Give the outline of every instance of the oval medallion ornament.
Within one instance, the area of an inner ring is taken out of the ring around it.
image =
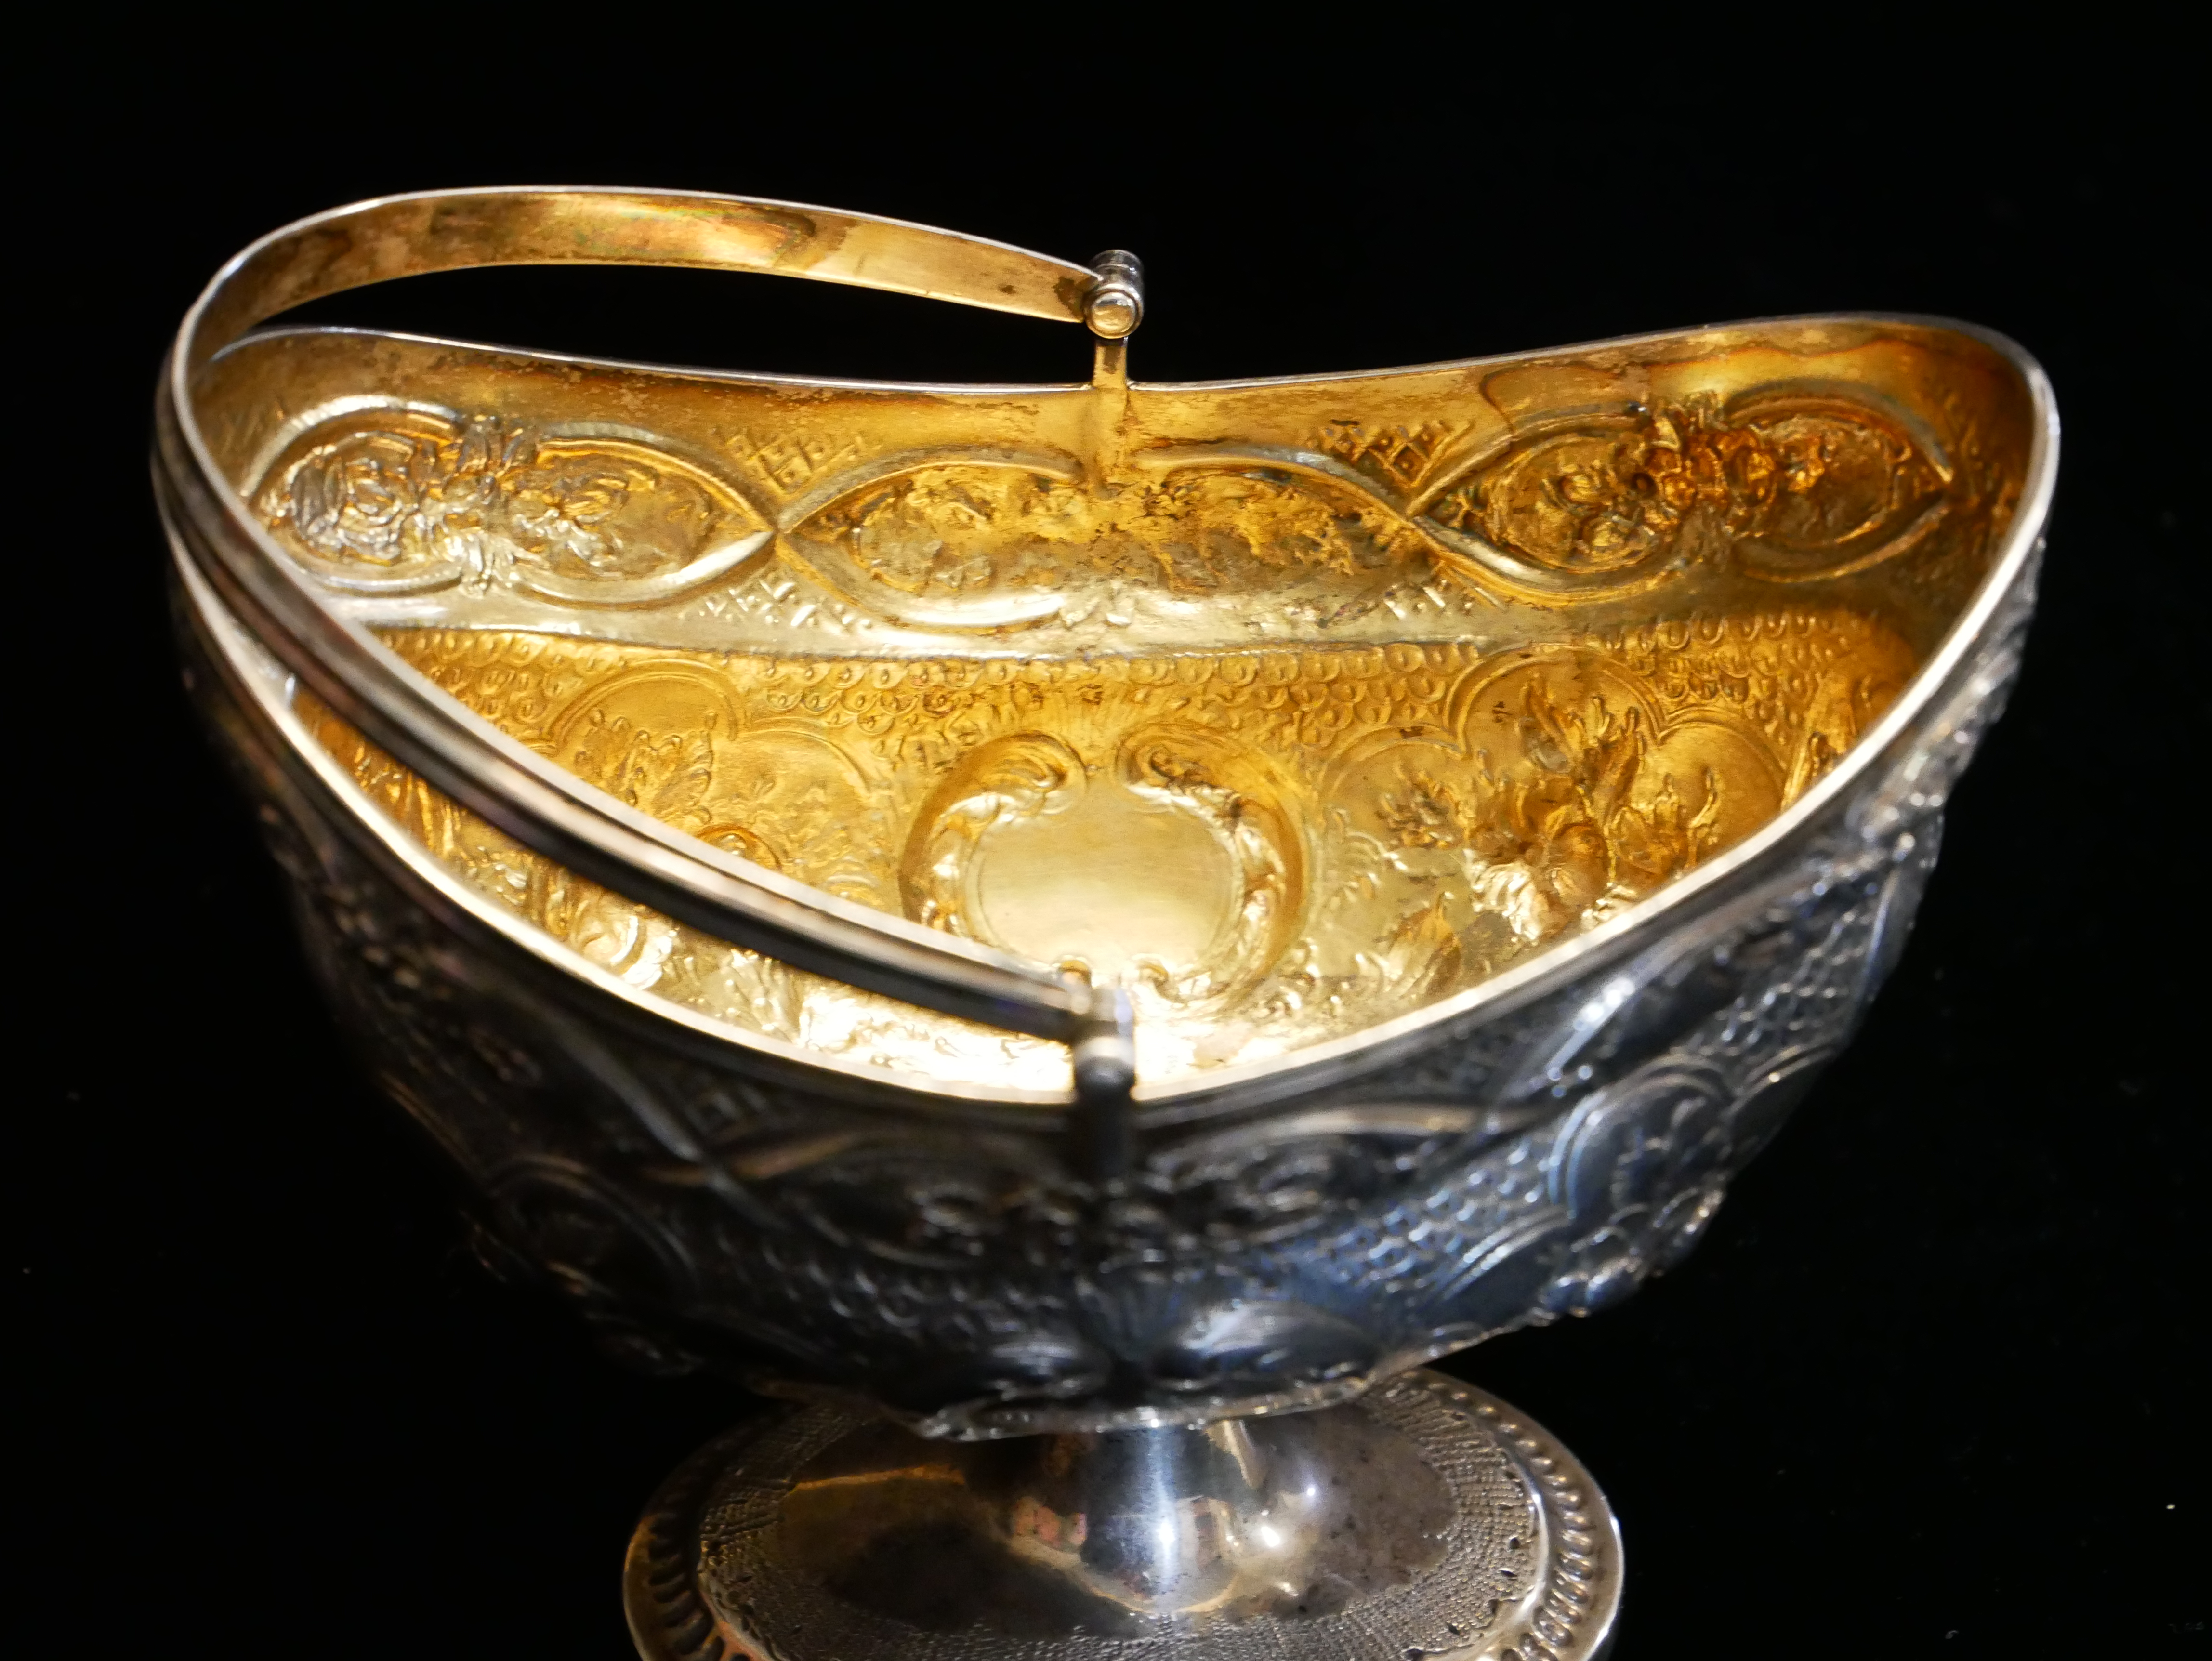
[[[311,424],[278,454],[254,495],[262,517],[291,554],[330,587],[360,593],[418,593],[458,585],[478,593],[505,587],[560,603],[613,605],[659,602],[732,572],[767,545],[770,533],[758,515],[730,485],[643,437],[606,428],[533,429],[495,417],[419,408],[358,407]]]
[[[1897,555],[1924,535],[1941,513],[1949,469],[1899,421],[1863,402],[1767,390],[1727,404],[1711,396],[1631,409],[1617,417],[1553,429],[1521,442],[1441,496],[1429,511],[1431,520],[1473,543],[1491,570],[1548,587],[1602,588],[1700,563],[1733,563],[1747,573],[1780,581],[1837,574]]]

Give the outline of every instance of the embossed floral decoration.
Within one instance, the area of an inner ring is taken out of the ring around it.
[[[622,440],[544,436],[516,423],[479,414],[458,422],[424,413],[377,411],[373,420],[326,424],[264,484],[259,504],[266,522],[304,552],[339,570],[365,567],[397,582],[458,583],[465,591],[481,593],[498,585],[544,586],[526,578],[591,583],[646,578],[685,564],[725,516],[726,506],[702,477]]]
[[[1516,758],[1483,757],[1457,789],[1425,769],[1408,768],[1402,794],[1384,799],[1380,814],[1401,848],[1457,851],[1477,913],[1496,916],[1526,946],[1546,941],[1643,897],[1717,849],[1723,786],[1709,770],[1701,781],[1703,801],[1692,812],[1667,773],[1653,786],[1644,778],[1650,749],[1641,710],[1617,714],[1595,695],[1579,709],[1561,710],[1540,685],[1530,685],[1522,698]]]

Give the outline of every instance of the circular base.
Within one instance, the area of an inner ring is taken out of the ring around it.
[[[632,1633],[647,1661],[1132,1661],[1133,1649],[1173,1661],[1587,1661],[1605,1649],[1620,1593],[1620,1535],[1602,1495],[1564,1446],[1512,1409],[1458,1381],[1421,1370],[1334,1409],[1205,1427],[963,1443],[929,1441],[842,1407],[775,1405],[710,1445],[678,1470],[645,1512],[629,1549],[625,1597]]]

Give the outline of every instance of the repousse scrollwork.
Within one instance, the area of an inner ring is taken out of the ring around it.
[[[875,406],[806,387],[720,428],[671,393],[651,427],[565,424],[514,398],[343,399],[301,417],[240,480],[284,548],[430,679],[526,745],[646,813],[816,889],[1125,986],[1138,1007],[1140,1082],[1128,1174],[1101,1182],[1069,1154],[1065,1050],[860,994],[711,940],[527,852],[397,764],[307,693],[273,695],[227,729],[259,780],[316,964],[386,1085],[477,1179],[495,1227],[631,1360],[664,1370],[705,1362],[774,1388],[849,1392],[951,1438],[1182,1421],[1333,1402],[1485,1335],[1604,1306],[1676,1259],[1708,1229],[1726,1184],[1842,1043],[1899,950],[1938,842],[1943,800],[2014,672],[2033,587],[2021,572],[1959,661],[1943,656],[2021,496],[2025,441],[1995,396],[1908,397],[1922,362],[1822,335],[1789,362],[1856,364],[1853,384],[1743,371],[1565,363],[1442,380],[1422,419],[1379,419],[1356,384],[1251,393],[1262,437],[1194,402],[1170,442],[1083,411],[985,419],[874,436]],[[1901,728],[1889,715],[1915,674],[1941,662]]]
[[[1467,1045],[1334,1091],[1332,1104],[1212,1131],[1152,1134],[1133,1183],[1107,1195],[1070,1172],[1053,1131],[942,1131],[680,1061],[614,1029],[579,1021],[452,939],[329,830],[289,845],[319,963],[376,1048],[381,1077],[506,1203],[501,1225],[592,1311],[618,1351],[653,1366],[680,1366],[687,1351],[763,1376],[797,1376],[872,1393],[942,1434],[990,1434],[1083,1421],[1139,1404],[1204,1415],[1235,1402],[1336,1400],[1395,1367],[1506,1327],[1607,1304],[1686,1250],[1709,1223],[1723,1185],[1848,1032],[1908,915],[1933,841],[1926,821],[1901,838],[1841,845],[1622,970],[1642,994],[1555,996]],[[568,1101],[566,1141],[518,1129],[516,1092]]]
[[[1140,1068],[1152,1079],[1284,1053],[1449,996],[1638,903],[1741,839],[1814,783],[1893,697],[1911,663],[1900,642],[1854,613],[1791,608],[1738,618],[1691,619],[1492,660],[1457,647],[1186,655],[1158,662],[848,664],[670,654],[514,634],[403,632],[392,642],[442,684],[520,737],[629,802],[732,851],[837,894],[1130,987],[1140,1007]],[[341,722],[315,727],[367,790],[453,869],[635,987],[749,1030],[928,1074],[1053,1087],[1065,1074],[1064,1053],[842,989],[711,940],[536,859],[395,767]]]
[[[155,469],[196,696],[258,801],[314,970],[377,1078],[470,1179],[481,1256],[567,1297],[613,1355],[660,1374],[707,1367],[784,1399],[679,1471],[639,1527],[626,1591],[633,1634],[651,1661],[826,1655],[1093,1661],[1171,1649],[1204,1661],[1585,1661],[1605,1649],[1620,1592],[1619,1537],[1589,1476],[1539,1427],[1421,1364],[1495,1334],[1605,1308],[1689,1251],[1899,961],[1957,779],[2018,669],[2056,429],[2045,386],[2018,351],[1966,328],[1867,317],[1784,319],[1375,374],[1175,386],[1133,382],[1107,299],[1141,313],[1140,265],[1116,251],[1088,270],[916,226],[736,199],[568,190],[399,198],[305,221],[234,261],[183,331],[157,405]],[[1090,386],[954,388],[660,369],[342,330],[246,327],[302,297],[406,271],[507,259],[678,263],[801,272],[1092,323],[1103,340]],[[1011,1023],[955,1020],[749,952],[624,897],[631,889],[857,981]],[[945,964],[989,956],[929,930],[1030,961],[994,1001],[960,1001]]]
[[[1135,475],[1101,490],[1068,458],[972,450],[873,456],[861,439],[764,439],[740,431],[726,446],[735,468],[638,429],[530,427],[495,415],[357,399],[303,428],[270,461],[253,494],[263,517],[298,560],[335,588],[364,594],[508,587],[569,606],[637,605],[740,583],[763,554],[862,610],[911,626],[963,630],[1036,625],[1127,627],[1144,607],[1225,599],[1266,604],[1285,622],[1320,627],[1442,585],[1526,593],[1644,586],[1704,563],[1785,583],[1847,571],[1905,552],[1937,525],[1954,496],[1952,465],[1891,411],[1836,393],[1765,389],[1723,404],[1715,395],[1546,423],[1491,458],[1461,456],[1467,423],[1329,423],[1302,449],[1139,453]]]
[[[1601,423],[1570,423],[1528,439],[1437,496],[1427,512],[1437,524],[1484,538],[1491,547],[1541,572],[1601,583],[1668,564],[1729,559],[1757,575],[1781,580],[1832,575],[1902,552],[1932,526],[1949,482],[1948,468],[1895,418],[1860,402],[1766,392],[1725,405],[1709,393],[1679,405],[1642,407]]]
[[[652,436],[592,427],[539,432],[496,417],[370,405],[314,423],[275,459],[255,496],[261,514],[293,554],[332,587],[360,593],[416,593],[457,585],[478,592],[502,586],[570,605],[632,604],[662,599],[732,572],[769,540],[765,528],[742,497],[706,469],[676,456]]]

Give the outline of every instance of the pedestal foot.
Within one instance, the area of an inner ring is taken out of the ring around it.
[[[838,1408],[776,1406],[710,1445],[677,1471],[645,1512],[629,1549],[625,1600],[640,1652],[656,1661],[1588,1661],[1605,1648],[1621,1586],[1620,1536],[1603,1497],[1572,1457],[1537,1425],[1473,1387],[1423,1370],[1334,1409],[1203,1427],[939,1443]]]

